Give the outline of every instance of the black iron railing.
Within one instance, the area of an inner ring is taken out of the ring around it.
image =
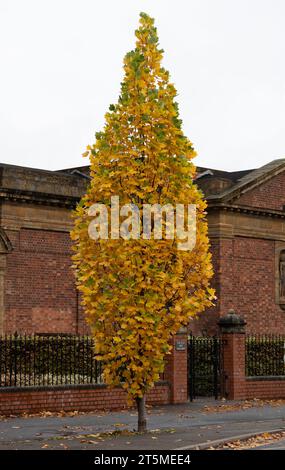
[[[47,386],[77,384],[96,384],[103,383],[101,363],[94,359],[94,344],[93,339],[87,336],[63,335],[5,335],[0,338],[0,387],[5,387],[14,386],[18,387],[37,386]]]
[[[251,335],[246,337],[246,376],[250,377],[267,376],[285,376],[285,335]]]
[[[220,393],[222,377],[222,363],[223,345],[222,340],[218,337],[201,337],[190,336],[188,340],[188,370],[189,396],[191,400],[198,396],[213,396],[217,399]]]

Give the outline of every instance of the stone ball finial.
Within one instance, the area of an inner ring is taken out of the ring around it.
[[[245,327],[246,323],[244,319],[237,314],[233,309],[230,309],[226,315],[220,318],[221,319],[217,322],[220,328],[222,333],[245,333]]]

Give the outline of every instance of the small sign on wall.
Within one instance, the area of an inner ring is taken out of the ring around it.
[[[175,343],[175,350],[178,351],[185,351],[186,349],[186,341],[184,340],[176,340]]]

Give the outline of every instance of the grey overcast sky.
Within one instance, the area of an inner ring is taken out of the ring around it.
[[[95,131],[101,130],[108,105],[117,100],[122,76],[122,63],[125,53],[133,48],[135,43],[134,31],[138,24],[139,12],[144,11],[155,18],[161,46],[165,51],[164,62],[178,91],[178,100],[185,133],[193,142],[198,153],[196,165],[229,170],[254,168],[276,158],[285,157],[285,0],[44,0],[0,0],[0,162],[49,169],[57,169],[88,164],[81,155],[87,145],[93,142]]]

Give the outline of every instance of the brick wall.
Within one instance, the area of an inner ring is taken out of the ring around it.
[[[263,208],[279,210],[283,210],[283,206],[285,205],[285,176],[284,171],[278,175],[270,179],[266,182],[259,186],[249,191],[237,199],[238,204],[240,204],[259,208]]]
[[[23,229],[19,231],[6,231],[13,245],[13,251],[7,255],[7,263],[5,279],[5,320],[4,327],[6,332],[20,332],[24,333],[57,332],[84,333],[87,329],[78,300],[78,295],[75,287],[74,276],[71,267],[71,244],[68,233],[52,231]]]
[[[241,334],[230,334],[223,334],[223,368],[224,382],[222,385],[222,392],[225,397],[231,399],[240,399],[244,398],[245,390],[245,344],[244,340],[245,336]]]
[[[219,323],[221,330],[221,338],[223,342],[223,359],[221,391],[222,395],[228,399],[232,400],[249,399],[272,399],[285,398],[285,377],[247,377],[245,369],[245,343],[246,339],[244,326],[235,322],[235,318],[228,314],[221,319]]]
[[[215,306],[208,309],[190,320],[189,324],[189,328],[190,332],[194,335],[198,335],[202,334],[211,335],[215,334],[217,331],[217,322],[219,318],[220,314],[220,304],[222,299],[221,295],[221,291],[220,287],[222,283],[220,256],[220,250],[221,242],[217,239],[213,239],[211,242],[210,248],[212,255],[212,261],[214,268],[214,275],[211,281],[211,286],[215,289],[217,298],[215,302]]]
[[[55,332],[86,333],[87,329],[75,286],[74,277],[71,267],[70,250],[71,244],[68,233],[44,230],[22,229],[19,231],[6,230],[13,245],[13,251],[6,255],[7,261],[5,280],[5,320],[4,327],[6,332]],[[285,313],[275,301],[275,241],[242,237],[234,238],[216,238],[211,241],[211,248],[215,273],[212,283],[216,290],[217,297],[216,306],[204,312],[195,319],[191,320],[189,328],[195,334],[205,333],[212,334],[217,332],[217,320],[231,308],[236,309],[248,322],[248,332],[273,333],[285,332]]]
[[[245,395],[247,399],[259,398],[260,399],[272,399],[285,398],[285,380],[275,379],[277,378],[267,380],[253,379],[247,378],[245,382]]]
[[[201,333],[204,329],[209,335],[217,332],[216,324],[218,317],[225,315],[230,308],[234,308],[247,320],[247,332],[264,333],[285,333],[285,313],[275,301],[276,274],[275,269],[275,248],[276,240],[270,239],[274,232],[281,235],[275,239],[284,240],[284,228],[281,222],[266,238],[258,237],[258,231],[264,227],[267,220],[267,230],[270,225],[270,219],[263,219],[253,215],[246,228],[252,233],[256,232],[255,237],[237,236],[234,232],[239,230],[238,222],[228,219],[233,231],[229,237],[221,237],[211,239],[211,249],[213,256],[213,263],[215,275],[212,283],[215,288],[218,297],[216,307],[207,311],[206,315],[202,314],[197,321],[192,322],[190,327],[195,334]],[[285,205],[285,173],[283,172],[237,198],[233,203],[257,208],[278,210],[282,210]],[[212,219],[216,223],[228,223],[222,218],[210,219],[210,230]]]
[[[285,332],[285,317],[284,312],[275,301],[275,242],[271,240],[254,239],[238,237],[234,240],[233,267],[233,283],[234,307],[247,322],[247,333],[271,333],[276,334]]]
[[[49,388],[15,389],[0,389],[0,415],[4,415],[28,413],[35,413],[45,411],[57,412],[62,410],[67,411],[71,411],[75,410],[80,411],[111,410],[127,408],[126,392],[118,388],[110,389],[103,385],[97,385],[93,386],[66,386]],[[147,394],[147,403],[154,405],[170,404],[170,395],[168,383],[160,382]]]
[[[187,357],[187,331],[183,331],[173,337],[172,342],[172,349],[171,353],[167,358],[165,369],[164,376],[168,381],[170,385],[170,397],[171,403],[183,403],[187,402],[188,398],[188,380]]]
[[[196,334],[200,334],[204,329],[208,335],[217,333],[217,320],[228,312],[232,307],[247,321],[247,333],[285,333],[285,313],[276,302],[275,295],[276,282],[275,263],[275,241],[262,239],[237,236],[229,239],[217,239],[212,242],[211,249],[213,254],[214,278],[212,284],[216,291],[217,298],[216,307],[209,309],[195,320],[190,322],[190,329]]]
[[[17,414],[26,412],[51,411],[69,410],[88,411],[103,409],[108,410],[123,408],[127,407],[126,391],[118,387],[112,389],[103,385],[86,385],[78,386],[72,386],[40,387],[9,387],[11,388],[0,387],[0,414]],[[187,386],[188,381],[187,366],[187,337],[185,332],[181,332],[173,338],[173,348],[169,356],[167,357],[163,381],[157,383],[147,394],[147,403],[152,404],[186,403],[188,399]],[[175,346],[178,340],[180,345],[184,342],[182,350],[178,350]]]

